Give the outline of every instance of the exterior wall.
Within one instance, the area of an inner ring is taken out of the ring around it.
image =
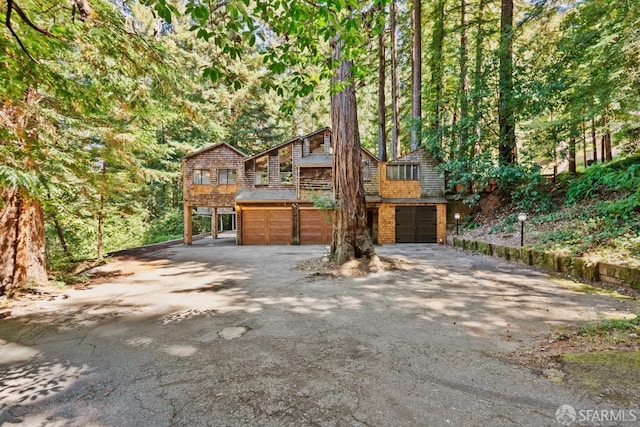
[[[415,198],[441,196],[444,194],[445,186],[444,179],[436,169],[434,161],[425,157],[424,150],[416,150],[404,156],[387,163],[380,163],[380,190],[382,198]],[[387,180],[386,175],[386,167],[389,165],[397,165],[400,164],[419,164],[419,180]]]
[[[332,168],[327,167],[317,168],[306,167],[304,168],[300,168],[299,185],[299,198],[305,200],[309,200],[309,198],[319,194],[319,193],[331,195],[333,190],[332,173]]]
[[[388,203],[382,203],[379,208],[378,221],[379,226],[378,235],[379,244],[394,244],[396,240],[395,229],[395,210],[396,206],[404,206]],[[446,242],[446,213],[447,205],[444,203],[439,203],[435,204],[431,203],[410,205],[412,206],[436,206],[437,223],[436,228],[436,237],[438,242]]]
[[[364,182],[365,195],[380,195],[381,181],[381,175],[380,173],[382,164],[376,159],[369,156],[365,153],[363,153],[362,156],[367,156],[370,161],[370,167],[371,171],[370,176],[370,180]]]
[[[218,185],[218,170],[223,169],[236,169],[236,177],[238,184],[244,180],[244,156],[225,145],[219,145],[194,156],[183,159],[183,184],[185,208],[197,206],[208,207],[235,207],[235,198],[239,188],[239,184],[225,185]],[[193,173],[194,169],[202,169],[209,170],[211,175],[211,183],[207,185],[193,184]]]

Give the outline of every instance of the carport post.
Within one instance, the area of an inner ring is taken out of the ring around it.
[[[217,231],[217,215],[217,209],[215,206],[212,211],[211,223],[211,227],[212,237],[217,240],[218,229]]]
[[[192,207],[186,203],[184,205],[184,230],[183,243],[186,245],[192,245]]]

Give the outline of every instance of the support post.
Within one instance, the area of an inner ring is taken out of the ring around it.
[[[212,237],[217,240],[218,234],[218,218],[217,209],[218,208],[214,207],[212,212],[211,223],[211,227]]]
[[[192,243],[193,226],[192,221],[192,207],[185,203],[184,206],[184,232],[183,241],[185,245],[191,245]]]

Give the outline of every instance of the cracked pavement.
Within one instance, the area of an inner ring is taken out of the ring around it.
[[[522,349],[559,326],[640,311],[639,302],[605,295],[583,293],[566,281],[550,280],[545,274],[520,265],[481,256],[471,256],[448,247],[436,245],[389,245],[376,248],[379,255],[398,260],[402,268],[353,278],[318,275],[294,268],[300,261],[324,256],[325,246],[235,246],[233,238],[203,239],[188,248],[178,244],[134,259],[116,259],[100,269],[120,274],[82,289],[64,289],[53,298],[14,304],[11,317],[0,320],[0,426],[383,426],[557,426],[556,409],[565,403],[577,408],[616,408],[616,404],[571,389],[504,360],[503,354]]]

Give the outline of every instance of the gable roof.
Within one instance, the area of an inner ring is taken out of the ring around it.
[[[331,131],[330,127],[325,127],[320,129],[304,135],[294,137],[282,143],[275,146],[269,148],[261,152],[249,157],[244,160],[249,161],[257,158],[267,154],[275,150],[277,150],[285,146],[293,143],[297,141],[302,141],[305,139],[309,138],[326,131]]]
[[[225,142],[221,142],[201,149],[194,152],[183,157],[183,159],[187,159],[203,153],[212,150],[220,148],[224,146],[225,147],[229,148],[239,154],[243,157],[247,157],[248,155],[237,148]]]
[[[301,137],[298,136],[291,139],[275,146],[269,148],[261,152],[249,157],[245,159],[245,162],[248,161],[255,159],[262,156],[266,155],[272,151],[279,149],[296,141],[301,140]]]
[[[406,158],[417,153],[424,156],[425,158],[434,162],[436,162],[436,161],[430,153],[428,153],[425,147],[418,147],[418,148],[407,153],[403,155],[387,161],[388,164],[392,164],[394,162],[398,162],[402,163],[402,162],[406,161]]]

